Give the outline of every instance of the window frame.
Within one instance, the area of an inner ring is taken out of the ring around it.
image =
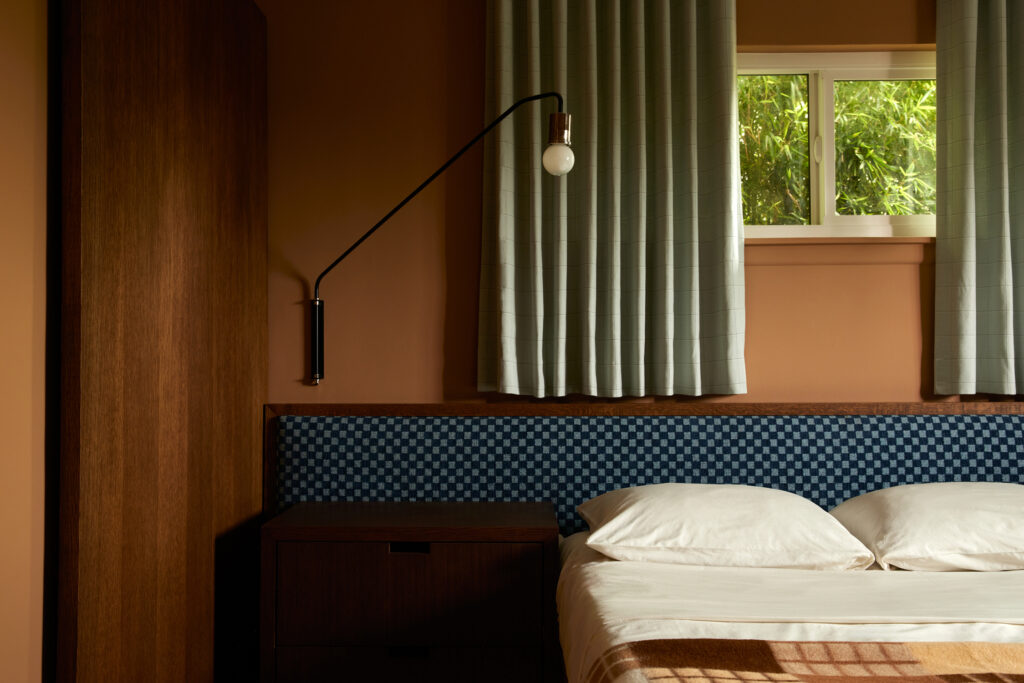
[[[806,75],[808,80],[808,124],[811,206],[811,223],[806,225],[744,225],[745,238],[900,237],[935,237],[935,215],[894,216],[836,215],[835,210],[835,167],[834,82],[846,80],[900,80],[935,79],[935,51],[909,51],[903,52],[819,53],[737,53],[737,75]]]

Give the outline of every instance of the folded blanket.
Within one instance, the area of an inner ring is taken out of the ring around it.
[[[1024,644],[969,642],[945,643],[917,642],[912,643],[866,642],[809,642],[701,639],[662,639],[627,643],[611,648],[595,661],[586,678],[587,683],[628,683],[685,681],[689,683],[742,683],[763,682],[824,683],[867,683],[872,680],[890,683],[963,682],[971,681],[1024,683]]]

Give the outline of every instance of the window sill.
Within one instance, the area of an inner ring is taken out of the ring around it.
[[[835,246],[847,244],[852,245],[865,245],[878,244],[883,245],[906,244],[934,244],[935,237],[861,237],[839,236],[831,237],[818,236],[814,237],[747,237],[744,241],[744,245],[755,246],[786,246],[809,245],[830,245]]]
[[[910,238],[934,238],[936,227],[934,216],[834,216],[828,224],[794,225],[744,225],[745,238],[810,239],[830,239],[835,238],[848,239],[877,238],[887,239]]]

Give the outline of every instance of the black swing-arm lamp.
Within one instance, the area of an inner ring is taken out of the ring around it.
[[[323,341],[324,329],[324,302],[319,296],[320,283],[325,276],[396,213],[447,169],[454,162],[521,105],[549,97],[556,97],[559,111],[550,115],[549,124],[549,145],[543,155],[543,166],[553,175],[560,176],[570,172],[574,159],[570,146],[570,131],[571,115],[563,113],[563,96],[557,92],[545,92],[518,100],[494,120],[368,230],[320,273],[314,284],[314,297],[310,302],[311,383],[317,386],[324,375]]]

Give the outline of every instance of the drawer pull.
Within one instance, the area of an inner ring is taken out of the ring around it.
[[[422,660],[429,659],[430,655],[430,647],[404,646],[387,647],[387,654],[390,659],[418,659]]]
[[[430,553],[430,542],[389,542],[389,553],[405,553],[426,554]]]

